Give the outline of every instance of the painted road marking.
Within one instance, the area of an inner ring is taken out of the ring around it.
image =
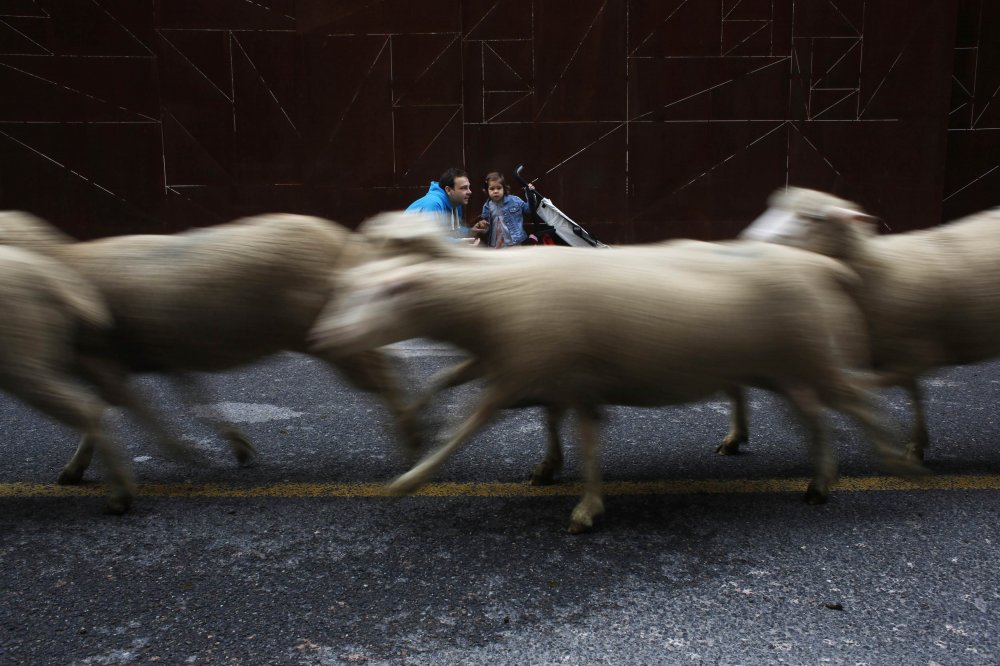
[[[384,483],[340,483],[285,482],[272,484],[250,485],[205,483],[139,484],[135,495],[142,497],[245,498],[267,497],[284,498],[325,497],[356,498],[390,497]],[[605,496],[626,495],[723,494],[772,493],[804,492],[809,480],[805,478],[721,480],[612,481],[602,484]],[[894,477],[846,477],[839,480],[832,490],[840,492],[939,490],[954,491],[1000,490],[1000,475],[936,475],[914,483]],[[582,483],[569,483],[546,486],[536,486],[515,482],[440,482],[426,484],[412,495],[428,497],[502,497],[577,496],[583,492]],[[0,497],[16,498],[104,496],[110,489],[106,484],[86,484],[78,486],[60,486],[53,483],[0,483]]]

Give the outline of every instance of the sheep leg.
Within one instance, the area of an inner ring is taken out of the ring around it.
[[[500,389],[495,386],[488,386],[469,416],[456,428],[445,444],[427,456],[410,470],[397,478],[388,487],[392,494],[400,495],[413,492],[418,488],[456,451],[476,432],[487,424],[499,409],[512,403],[513,394],[509,391]]]
[[[103,398],[112,405],[123,407],[133,414],[142,426],[154,435],[154,440],[162,452],[168,457],[174,460],[187,462],[198,459],[198,455],[171,434],[154,411],[148,408],[144,401],[137,399],[129,389],[127,383],[127,374],[124,368],[105,359],[91,359],[81,359],[81,369],[94,384]],[[85,456],[86,442],[82,442],[76,454]]]
[[[814,469],[814,477],[810,482],[803,499],[810,504],[821,504],[827,501],[830,489],[837,477],[837,462],[825,432],[824,424],[820,414],[820,404],[816,392],[807,387],[800,386],[785,391],[784,395],[788,399],[807,431],[810,459]]]
[[[548,404],[546,408],[546,417],[548,436],[546,454],[543,460],[533,468],[530,478],[530,485],[549,485],[553,483],[555,475],[562,470],[564,459],[559,432],[559,424],[564,412],[563,408]]]
[[[239,465],[246,466],[252,464],[257,456],[257,452],[245,434],[226,420],[218,410],[204,399],[205,393],[200,382],[192,375],[188,373],[176,373],[170,376],[189,408],[194,404],[200,404],[207,414],[206,420],[219,435],[228,442],[235,458]]]
[[[579,436],[581,447],[581,458],[584,477],[584,495],[572,512],[568,532],[575,534],[589,530],[593,525],[593,520],[604,512],[604,508],[601,493],[601,478],[599,454],[600,450],[599,435],[600,412],[591,405],[578,409]]]
[[[749,438],[748,429],[746,401],[745,394],[741,387],[733,387],[725,390],[725,393],[730,400],[731,407],[730,414],[730,428],[729,432],[717,448],[716,452],[721,455],[733,455],[738,454],[740,445],[747,442]]]
[[[416,417],[427,408],[436,396],[445,390],[458,386],[483,376],[484,370],[483,364],[476,358],[469,358],[441,371],[433,376],[430,382],[430,388],[424,391],[404,409],[399,419],[400,426],[407,431],[417,432],[419,428]]]
[[[862,427],[876,457],[880,464],[888,473],[910,479],[916,479],[927,474],[928,470],[917,460],[907,457],[897,446],[893,445],[891,432],[885,424],[866,393],[854,384],[842,382],[824,392],[823,398],[827,405],[857,420]]]
[[[316,353],[316,356],[327,362],[331,367],[338,371],[357,388],[364,391],[378,393],[382,398],[389,409],[398,431],[404,457],[408,457],[421,448],[421,440],[418,430],[411,420],[407,419],[407,410],[401,393],[393,377],[387,357],[377,350],[370,350],[346,357],[333,354]]]
[[[78,482],[81,477],[95,450],[101,457],[107,469],[111,490],[106,509],[111,513],[118,514],[124,513],[131,505],[135,489],[134,481],[128,466],[119,450],[104,433],[102,426],[102,417],[107,405],[89,394],[87,390],[64,378],[36,373],[26,385],[31,386],[30,392],[19,391],[15,393],[28,403],[61,422],[84,433],[79,449],[83,449],[78,461],[76,454],[60,475],[60,483]]]
[[[913,409],[914,420],[909,443],[906,450],[907,458],[915,462],[921,462],[924,458],[924,452],[928,445],[929,439],[926,422],[926,416],[923,404],[923,396],[919,385],[915,378],[908,378],[898,383],[909,395]]]

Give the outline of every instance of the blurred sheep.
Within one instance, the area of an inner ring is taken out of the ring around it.
[[[929,441],[918,378],[926,372],[944,366],[980,362],[1000,355],[1000,209],[985,211],[931,229],[877,236],[874,219],[853,203],[823,192],[796,187],[776,192],[770,199],[770,209],[742,233],[743,237],[773,242],[817,252],[843,261],[861,277],[863,284],[859,303],[867,319],[870,332],[873,365],[885,386],[898,385],[908,392],[914,408],[914,422],[907,452],[914,460],[922,460]]]
[[[0,299],[4,312],[0,324],[0,388],[29,405],[83,434],[92,452],[96,449],[106,464],[112,488],[108,506],[111,511],[121,511],[128,507],[134,485],[128,467],[102,428],[102,416],[108,405],[105,397],[115,392],[103,379],[99,360],[87,357],[83,349],[105,336],[112,326],[112,318],[96,290],[77,274],[53,259],[18,248],[0,245]]]
[[[285,214],[264,215],[171,235],[130,235],[78,242],[38,218],[23,212],[0,212],[0,243],[32,249],[60,260],[94,284],[115,319],[103,352],[116,363],[117,377],[108,379],[123,385],[129,373],[157,372],[174,374],[226,370],[284,350],[308,353],[305,337],[333,292],[331,278],[335,269],[356,265],[368,256],[368,244],[338,224],[314,217]],[[378,392],[396,416],[404,405],[385,356],[375,350],[348,356],[312,353],[327,362],[359,389]],[[59,480],[73,484],[81,479],[96,441],[87,437]],[[255,451],[243,435],[230,425],[219,424],[241,463],[253,458]],[[138,415],[169,446],[169,439],[150,413],[140,409]],[[405,430],[400,437],[409,445],[415,445],[415,434]]]
[[[604,252],[568,248],[555,252],[534,248],[489,255],[444,243],[433,235],[402,231],[388,234],[398,244],[409,244],[419,251],[363,266],[338,277],[338,297],[320,318],[312,335],[318,348],[349,354],[417,336],[447,341],[470,352],[486,380],[478,402],[440,448],[390,485],[395,492],[414,491],[499,409],[519,404],[543,404],[578,412],[585,483],[585,495],[572,514],[570,532],[585,531],[602,511],[597,427],[602,405],[655,406],[693,401],[738,385],[762,386],[785,395],[806,424],[815,474],[806,493],[809,501],[823,501],[836,477],[836,465],[819,420],[822,405],[842,411],[860,420],[883,465],[897,473],[915,473],[917,467],[905,465],[888,442],[887,435],[863,393],[842,370],[845,364],[831,331],[834,322],[849,322],[856,331],[861,318],[848,292],[858,278],[839,263],[820,256],[764,243],[711,244],[688,241]],[[376,226],[405,223],[399,216],[384,216]]]

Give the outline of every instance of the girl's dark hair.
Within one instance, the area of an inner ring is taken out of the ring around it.
[[[488,192],[490,181],[496,180],[499,181],[503,188],[505,194],[510,194],[510,188],[505,179],[504,175],[496,170],[487,174],[483,182],[483,190]]]

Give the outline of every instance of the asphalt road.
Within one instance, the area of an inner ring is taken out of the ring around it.
[[[127,516],[104,515],[100,468],[88,472],[89,484],[64,492],[52,484],[76,444],[75,434],[1,396],[0,413],[8,440],[0,467],[0,664],[383,664],[633,664],[673,663],[994,664],[1000,661],[1000,575],[998,571],[1000,472],[995,405],[1000,394],[1000,363],[950,370],[927,382],[932,447],[926,459],[940,490],[918,489],[880,476],[852,424],[833,419],[844,482],[825,506],[807,506],[799,498],[809,471],[799,432],[785,408],[768,394],[752,392],[752,439],[740,457],[718,457],[713,450],[727,429],[726,406],[721,400],[667,409],[609,409],[603,464],[607,512],[589,535],[566,534],[575,485],[540,496],[522,483],[543,449],[544,427],[538,410],[508,411],[444,467],[428,495],[402,498],[377,497],[379,485],[402,471],[380,404],[331,377],[320,362],[290,354],[244,370],[211,377],[209,398],[251,436],[260,454],[253,467],[236,468],[223,444],[184,408],[161,378],[140,378],[135,384],[206,457],[196,465],[165,460],[125,414],[109,414],[109,427],[127,447],[143,493]],[[418,341],[397,350],[413,389],[433,371],[456,360],[453,351]],[[439,424],[476,396],[475,385],[446,393],[429,421]],[[888,392],[883,405],[902,440],[908,411],[900,393]],[[563,480],[579,481],[578,462],[570,445]]]

